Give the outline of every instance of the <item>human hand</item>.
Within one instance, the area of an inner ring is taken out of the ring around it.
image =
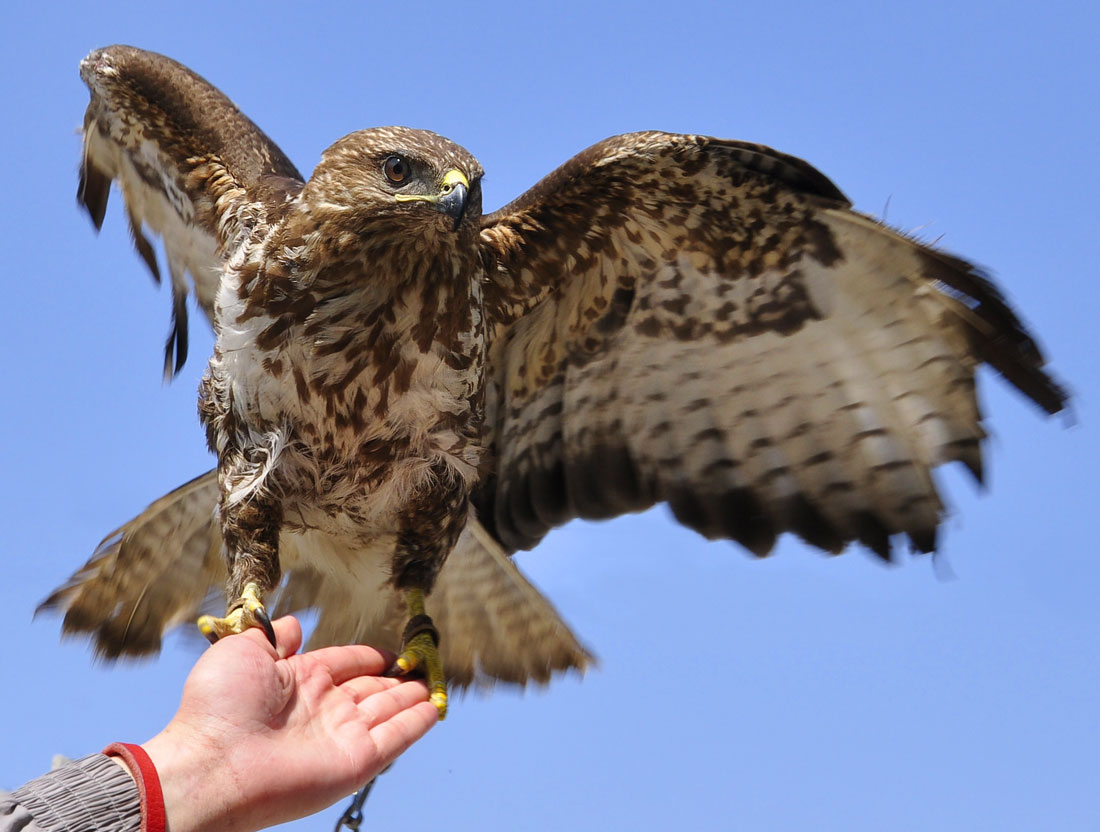
[[[428,702],[424,683],[381,677],[393,658],[363,645],[331,647],[295,655],[302,642],[301,625],[291,616],[274,621],[279,655],[257,628],[221,639],[202,655],[185,683],[179,710],[162,733],[142,745],[156,766],[161,781],[170,832],[192,832],[209,829],[249,832],[314,813],[350,794],[378,774],[437,721],[438,710]]]

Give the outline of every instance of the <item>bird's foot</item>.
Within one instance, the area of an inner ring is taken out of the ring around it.
[[[274,630],[269,616],[261,600],[261,591],[256,583],[250,581],[245,587],[240,598],[230,606],[224,618],[218,618],[208,615],[201,616],[197,622],[198,627],[211,643],[216,643],[223,636],[241,633],[253,626],[262,628],[272,646],[277,646]]]
[[[447,710],[447,690],[441,661],[438,650],[439,634],[430,617],[421,613],[413,616],[406,627],[403,639],[402,651],[386,674],[388,676],[405,676],[419,670],[424,676],[429,688],[429,700],[437,709],[441,720],[445,718]]]

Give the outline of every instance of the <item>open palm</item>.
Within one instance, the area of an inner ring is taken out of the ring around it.
[[[380,677],[393,657],[363,645],[331,647],[296,655],[303,635],[296,619],[288,617],[275,621],[278,653],[257,629],[223,639],[206,651],[187,678],[178,712],[163,732],[144,745],[161,775],[171,832],[215,828],[222,830],[254,830],[314,813],[351,793],[378,774],[435,723],[438,710],[427,702],[427,690],[422,683]]]

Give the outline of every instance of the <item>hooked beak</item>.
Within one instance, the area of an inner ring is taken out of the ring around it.
[[[454,220],[453,230],[457,231],[466,210],[468,197],[469,183],[465,175],[457,169],[451,169],[445,174],[438,195],[428,195],[400,194],[395,196],[396,201],[422,201],[429,202],[434,209],[449,216]]]
[[[457,231],[466,210],[469,186],[468,178],[456,169],[451,169],[444,177],[439,198],[435,205],[436,209],[446,214],[454,219],[454,230]]]

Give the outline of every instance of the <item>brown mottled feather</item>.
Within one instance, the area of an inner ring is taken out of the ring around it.
[[[159,652],[163,633],[186,620],[190,624],[213,587],[224,584],[226,572],[214,515],[217,483],[211,472],[191,481],[152,503],[141,515],[107,534],[87,563],[39,605],[38,611],[55,610],[64,611],[63,631],[68,634],[91,633],[97,654],[112,659],[124,655],[140,655]]]
[[[142,232],[143,225],[163,237],[173,283],[173,323],[165,351],[165,376],[178,372],[186,361],[188,323],[185,305],[190,275],[200,308],[213,322],[213,303],[223,263],[250,225],[262,219],[271,219],[302,186],[302,176],[280,149],[221,92],[190,70],[165,56],[118,44],[91,52],[81,63],[81,74],[92,95],[84,118],[82,163],[77,197],[99,230],[103,221],[113,180],[124,194],[134,246],[159,283],[159,271],[152,245]]]
[[[122,188],[137,251],[156,277],[158,266],[142,226],[163,235],[173,284],[175,324],[166,357],[177,370],[186,351],[186,274],[208,316],[224,274],[225,316],[200,407],[223,471],[221,530],[213,518],[219,487],[211,474],[168,495],[107,539],[90,562],[43,604],[66,611],[65,630],[92,632],[105,655],[155,650],[165,628],[190,616],[226,573],[218,550],[263,531],[264,552],[249,552],[249,570],[275,582],[281,563],[286,579],[272,600],[279,609],[320,608],[319,641],[367,640],[395,647],[404,621],[395,584],[429,588],[442,564],[428,607],[443,634],[443,660],[454,681],[547,679],[553,670],[585,666],[589,658],[548,603],[504,557],[573,517],[603,518],[667,502],[678,521],[708,537],[732,539],[761,556],[788,530],[832,553],[856,540],[886,558],[897,535],[922,552],[934,549],[943,508],[930,471],[956,460],[981,479],[984,430],[975,395],[975,370],[985,362],[1049,413],[1066,403],[1033,340],[994,285],[963,260],[930,248],[853,211],[836,185],[804,161],[746,142],[652,132],[613,137],[579,154],[510,205],[480,219],[480,165],[464,150],[434,134],[397,127],[358,131],[329,147],[307,185],[278,149],[219,92],[178,63],[126,46],[94,51],[81,66],[90,89],[79,199],[99,228],[112,179]],[[464,170],[470,183],[468,210],[453,225],[395,198],[378,177],[382,159],[397,148],[422,171]],[[367,566],[366,548],[391,559],[384,580]],[[485,528],[467,514],[470,497]]]
[[[474,499],[489,526],[508,548],[531,548],[553,527],[573,517],[601,518],[668,501],[677,520],[711,538],[731,538],[764,555],[785,530],[832,552],[856,539],[887,558],[892,535],[905,534],[917,550],[932,550],[943,509],[929,472],[937,464],[959,459],[980,477],[982,425],[974,396],[974,369],[984,360],[1050,413],[1061,408],[1066,394],[1046,374],[1039,351],[995,288],[964,261],[936,251],[851,211],[839,190],[805,163],[760,147],[690,136],[643,132],[609,139],[580,154],[515,202],[483,220],[482,249],[488,272],[486,307],[493,327],[486,431],[495,451],[494,471]]]

